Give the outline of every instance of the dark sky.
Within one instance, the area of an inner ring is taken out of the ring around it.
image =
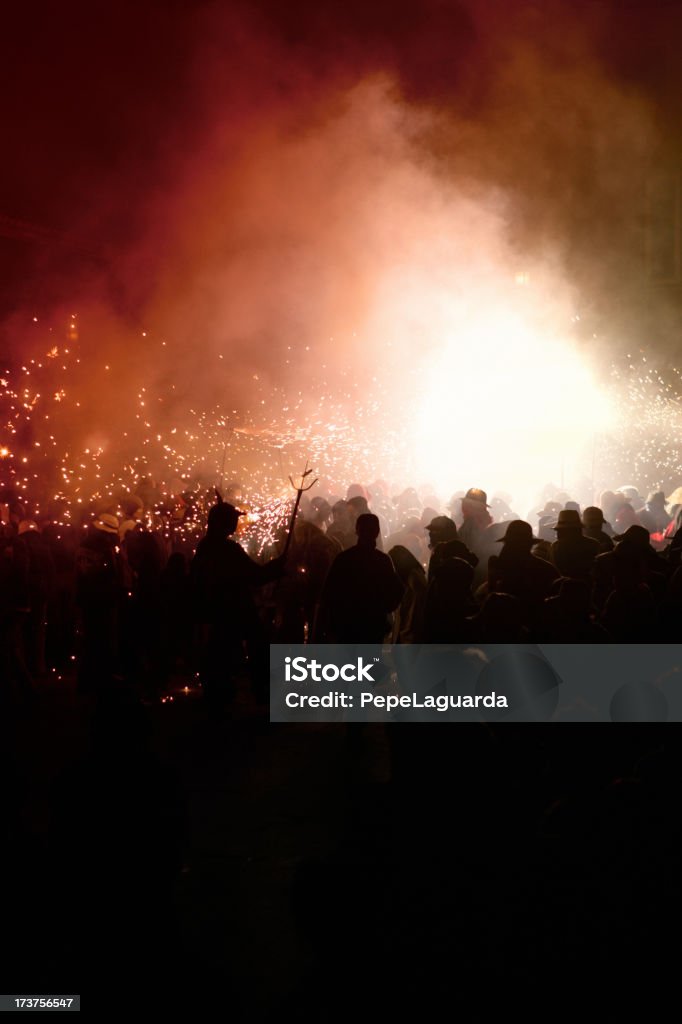
[[[176,0],[121,0],[107,4],[70,0],[15,5],[4,11],[0,43],[0,113],[4,158],[0,163],[0,217],[20,219],[58,234],[49,244],[0,238],[0,306],[7,308],[26,299],[28,285],[59,280],[59,271],[80,273],[84,267],[107,268],[144,229],[150,199],[171,188],[184,160],[220,116],[223,95],[228,117],[248,117],[250,108],[272,100],[273,92],[309,91],[331,75],[352,77],[383,68],[397,75],[407,98],[416,103],[453,106],[472,123],[484,116],[497,64],[510,40],[527,40],[541,49],[555,49],[557,62],[581,59],[581,47],[622,87],[648,99],[665,132],[676,138],[682,82],[678,44],[682,22],[682,4],[656,0],[595,0],[591,2],[509,3],[505,0],[434,0],[384,3],[365,0],[304,0],[214,4]]]

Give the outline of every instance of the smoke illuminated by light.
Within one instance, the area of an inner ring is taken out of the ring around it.
[[[643,478],[675,477],[681,465],[674,436],[665,436],[677,398],[651,376],[610,381],[602,365],[598,372],[570,330],[579,302],[555,251],[522,252],[511,241],[514,196],[470,177],[456,163],[459,124],[409,106],[387,76],[373,76],[343,90],[255,113],[242,139],[224,120],[197,156],[193,172],[159,205],[169,232],[162,270],[138,322],[122,324],[106,303],[62,308],[58,325],[40,311],[15,346],[22,359],[0,379],[1,442],[18,454],[3,466],[7,482],[27,498],[42,485],[69,517],[75,506],[113,507],[147,485],[146,517],[171,536],[200,524],[215,485],[237,479],[243,486],[244,532],[259,555],[273,545],[287,521],[292,495],[287,479],[309,461],[329,495],[343,495],[349,482],[385,479],[393,489],[430,483],[441,498],[472,486],[511,493],[518,512],[525,513],[546,483],[568,488],[587,478],[588,500],[629,466],[636,447]],[[639,389],[646,414],[624,423],[614,399]]]
[[[418,479],[442,480],[451,491],[481,482],[487,486],[506,491],[529,507],[540,484],[551,481],[562,487],[581,473],[589,474],[594,435],[612,427],[614,411],[607,392],[597,386],[593,373],[574,345],[556,336],[540,333],[510,310],[484,309],[477,316],[460,319],[445,336],[441,351],[436,351],[417,376],[419,393],[413,427],[414,444],[413,465],[420,468]]]

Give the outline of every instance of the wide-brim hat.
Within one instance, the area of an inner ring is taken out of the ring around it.
[[[653,551],[650,545],[650,538],[649,531],[641,525],[633,524],[621,535],[615,539],[617,547],[627,546],[634,547],[647,551]]]
[[[559,513],[558,519],[552,527],[554,530],[567,529],[582,529],[582,523],[580,515],[577,509],[562,509]]]
[[[473,501],[483,505],[488,509],[490,506],[487,500],[487,493],[481,489],[477,488],[470,488],[465,494],[463,500]]]
[[[496,543],[511,543],[523,541],[524,543],[531,544],[539,542],[540,538],[535,537],[531,525],[522,520],[514,520],[508,523],[504,536],[497,538]]]

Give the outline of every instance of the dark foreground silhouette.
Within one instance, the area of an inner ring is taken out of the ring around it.
[[[225,502],[214,506],[195,551],[168,551],[154,532],[135,526],[122,535],[116,510],[102,511],[82,531],[15,525],[3,537],[0,768],[4,813],[0,818],[2,971],[7,991],[89,993],[93,1005],[122,1005],[134,989],[147,1004],[195,1013],[212,999],[235,1019],[349,1019],[361,1005],[370,1012],[427,1014],[463,986],[537,984],[546,979],[667,969],[677,951],[668,926],[679,914],[680,827],[674,804],[682,771],[678,724],[492,725],[287,726],[268,723],[266,695],[268,640],[321,638],[352,642],[674,642],[678,636],[682,588],[677,530],[632,523],[620,534],[606,531],[608,517],[561,507],[551,512],[552,541],[542,537],[544,513],[532,524],[511,515],[492,521],[485,493],[472,488],[449,516],[406,495],[384,517],[385,496],[354,503],[303,504],[286,561],[274,549],[259,560],[237,543],[239,510]]]

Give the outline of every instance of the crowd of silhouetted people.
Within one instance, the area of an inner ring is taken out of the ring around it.
[[[230,980],[230,958],[244,938],[226,910],[214,910],[214,888],[187,898],[186,919],[178,919],[177,880],[201,878],[203,845],[229,843],[235,806],[252,799],[244,766],[266,757],[253,726],[243,721],[228,736],[203,733],[191,757],[212,766],[200,779],[201,797],[179,788],[151,749],[152,715],[138,697],[159,696],[172,678],[200,680],[206,701],[229,702],[239,686],[265,705],[268,691],[268,642],[437,643],[579,642],[675,642],[682,609],[682,490],[640,497],[634,488],[606,493],[587,508],[556,492],[521,519],[508,501],[473,487],[443,502],[410,488],[396,495],[377,483],[349,487],[344,497],[321,493],[304,496],[288,547],[286,523],[268,550],[258,553],[250,547],[248,500],[234,492],[210,501],[203,529],[172,541],[140,499],[87,511],[77,526],[53,518],[29,519],[23,502],[8,494],[1,544],[2,695],[20,705],[41,681],[53,690],[74,677],[80,694],[97,696],[88,747],[64,767],[50,797],[48,837],[44,846],[28,837],[20,780],[11,784],[15,807],[5,821],[5,902],[12,925],[11,963],[22,964],[21,941],[36,949],[35,961],[105,977],[125,948],[127,973],[165,978],[178,949],[189,950],[188,976]],[[337,982],[334,966],[346,947],[390,973],[397,946],[410,971],[406,991],[391,992],[396,1005],[451,976],[453,957],[469,979],[508,978],[533,978],[535,970],[584,970],[585,949],[602,961],[636,966],[638,929],[657,958],[663,954],[657,906],[680,904],[670,873],[677,870],[680,825],[670,811],[682,772],[677,746],[652,725],[603,732],[479,726],[455,732],[388,723],[382,738],[368,730],[361,744],[346,742],[350,764],[339,762],[344,785],[353,785],[359,762],[388,756],[390,793],[378,793],[364,774],[343,814],[336,851],[299,859],[291,883],[291,909],[301,962],[296,1005],[316,1004]],[[302,804],[322,832],[336,789],[334,760],[315,761],[315,735],[271,729],[266,742],[283,748],[278,765],[305,746],[316,776],[300,786],[302,795],[319,786],[318,803]],[[271,829],[277,879],[296,845],[280,818]],[[50,910],[53,923],[42,939],[26,924],[25,906]],[[242,883],[231,862],[219,877],[228,906]],[[206,914],[196,949],[188,939],[200,914]],[[202,794],[213,785],[219,793],[209,813]],[[217,749],[226,759],[223,776],[212,769]],[[3,774],[23,776],[10,757]],[[360,982],[345,991],[348,1004],[360,993]],[[237,844],[251,858],[248,831]]]
[[[444,502],[409,487],[393,497],[381,480],[367,487],[353,483],[343,498],[330,494],[303,495],[293,532],[286,546],[287,525],[256,557],[241,526],[240,490],[232,490],[225,501],[218,492],[201,531],[184,531],[180,542],[157,527],[139,495],[84,514],[78,526],[53,518],[29,519],[23,501],[6,489],[0,567],[2,674],[19,692],[49,672],[61,676],[76,667],[81,690],[96,688],[104,678],[126,678],[155,694],[173,674],[198,676],[206,691],[229,696],[235,678],[247,670],[257,699],[267,699],[267,642],[342,642],[365,643],[663,642],[675,640],[682,610],[682,490],[640,496],[634,486],[602,493],[598,504],[582,508],[566,494],[557,493],[522,519],[503,496],[492,498],[476,486]]]

